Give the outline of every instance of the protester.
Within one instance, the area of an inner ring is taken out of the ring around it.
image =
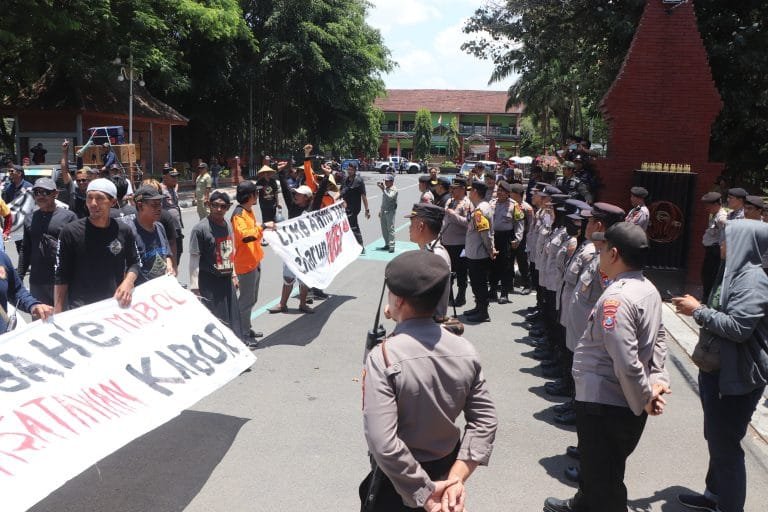
[[[709,511],[743,512],[746,496],[746,474],[744,451],[741,445],[756,407],[760,401],[768,381],[768,278],[762,269],[762,256],[768,252],[768,224],[751,220],[734,220],[725,225],[725,236],[721,244],[721,255],[725,261],[706,303],[702,304],[690,295],[673,299],[677,312],[692,317],[701,328],[699,343],[707,341],[714,351],[719,350],[717,361],[712,367],[701,367],[698,376],[699,393],[704,415],[704,433],[709,453],[709,461],[703,494],[681,494],[677,497],[682,504],[694,509]]]
[[[430,510],[462,510],[466,497],[465,483],[478,465],[487,465],[492,451],[497,425],[496,411],[489,395],[479,359],[472,343],[443,329],[432,321],[432,316],[449,279],[449,271],[440,257],[427,251],[409,251],[393,259],[385,268],[385,281],[389,290],[385,315],[398,323],[392,335],[367,354],[363,376],[363,417],[365,436],[372,459],[372,470],[359,486],[360,498],[367,510],[385,512]],[[463,435],[454,422],[463,411],[466,425]]]
[[[257,303],[261,272],[260,264],[264,255],[261,245],[263,234],[263,227],[257,223],[252,208],[257,203],[259,188],[252,181],[247,180],[237,185],[236,198],[238,203],[231,216],[235,252],[234,265],[239,287],[238,303],[241,325],[241,331],[248,339],[249,346],[255,346],[254,339],[264,335],[253,330],[251,318],[253,306]]]
[[[28,271],[30,293],[42,303],[53,306],[54,302],[54,268],[56,261],[56,253],[60,231],[66,225],[78,219],[75,213],[56,206],[56,200],[58,192],[54,182],[49,178],[38,178],[33,187],[33,195],[38,209],[24,220],[24,232],[22,242],[22,249],[19,254],[18,269],[19,278],[23,280]]]
[[[208,207],[209,197],[212,185],[212,179],[208,171],[208,166],[205,162],[198,163],[198,174],[195,180],[195,197],[197,212],[200,220],[207,218],[209,212]]]
[[[219,186],[219,179],[222,168],[218,160],[215,156],[212,156],[209,161],[209,169],[212,179],[212,188],[216,190]]]
[[[141,185],[134,195],[137,213],[132,223],[136,236],[137,245],[141,259],[141,269],[136,283],[139,284],[164,275],[176,276],[175,264],[166,230],[160,221],[162,210],[162,203],[163,198],[158,189],[150,185]]]
[[[117,195],[115,204],[112,207],[110,211],[110,216],[130,226],[136,218],[136,207],[132,204],[125,200],[129,189],[129,184],[127,179],[119,175],[115,175],[107,178],[115,184]]]
[[[139,273],[140,259],[133,231],[126,225],[110,217],[110,209],[116,203],[117,189],[110,180],[99,178],[89,183],[87,191],[87,205],[90,216],[67,224],[61,229],[56,257],[54,296],[54,309],[55,313],[114,297],[122,307],[127,307],[131,302],[134,285]]]
[[[192,229],[189,248],[190,256],[190,290],[200,296],[205,306],[241,339],[243,339],[242,326],[236,293],[237,281],[233,261],[234,245],[232,229],[224,217],[231,204],[229,196],[224,192],[218,190],[211,193],[208,202],[211,212]]]
[[[358,221],[358,216],[361,210],[363,204],[365,207],[365,215],[366,219],[370,219],[370,212],[364,180],[357,173],[357,167],[354,163],[350,163],[347,169],[347,178],[342,182],[340,197],[345,203],[345,211],[352,231],[357,241],[363,248],[362,253],[365,254],[364,243]]]
[[[114,165],[118,164],[117,156],[112,146],[108,141],[103,143],[104,152],[102,156],[102,163],[101,172],[106,172]]]
[[[183,242],[184,236],[183,231],[184,225],[179,202],[178,191],[178,179],[179,173],[175,168],[169,167],[164,167],[161,188],[161,193],[163,197],[162,205],[164,210],[172,217],[175,234],[175,249],[174,253],[175,263],[175,268],[178,268],[183,250]],[[168,234],[171,230],[166,230]]]
[[[53,309],[50,305],[44,304],[24,287],[22,280],[14,268],[11,260],[6,253],[0,251],[0,333],[4,333],[13,328],[15,322],[8,313],[8,304],[13,304],[17,309],[30,314],[35,318],[46,319],[52,315]],[[32,366],[28,368],[41,368],[38,366]]]
[[[30,153],[32,154],[32,162],[37,165],[44,164],[45,162],[45,155],[47,154],[47,150],[44,148],[42,143],[38,143],[38,144],[30,149]]]
[[[256,185],[259,187],[258,192],[258,202],[261,213],[262,224],[269,222],[275,222],[278,211],[281,207],[279,203],[280,185],[278,181],[275,177],[275,170],[265,164],[257,173]],[[268,245],[265,239],[261,241],[262,245]]]
[[[382,200],[381,209],[379,213],[382,235],[385,244],[377,249],[381,250],[387,250],[392,254],[395,249],[395,243],[394,220],[397,207],[398,191],[394,185],[394,174],[387,174],[383,182],[376,183],[382,192]]]

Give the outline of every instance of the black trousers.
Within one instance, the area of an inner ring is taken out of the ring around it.
[[[472,259],[467,259],[469,277],[472,290],[475,297],[476,306],[487,307],[489,301],[488,276],[491,266],[491,262],[490,258],[476,260]]]
[[[578,512],[627,512],[627,492],[624,479],[626,461],[639,442],[647,419],[646,412],[637,417],[629,408],[577,401],[575,405],[578,445],[580,453],[580,474],[579,489],[574,499],[573,511]]]
[[[269,202],[270,203],[259,202],[259,204],[262,216],[262,223],[270,222],[274,222],[276,217],[277,207],[277,203]]]
[[[513,261],[517,263],[517,267],[520,275],[519,285],[525,288],[530,287],[531,277],[531,270],[526,251],[526,237],[524,236],[522,241],[518,247],[512,250],[512,255]]]
[[[403,502],[401,496],[397,493],[391,481],[385,475],[381,474],[381,484],[370,512],[423,512],[423,508],[414,508],[406,506]],[[453,452],[444,458],[433,461],[419,463],[433,481],[445,480],[451,468],[457,457],[460,445],[457,445]],[[373,473],[371,471],[361,483],[359,487],[359,494],[362,504],[365,500]]]
[[[211,313],[224,323],[240,338],[242,338],[242,326],[239,309],[239,305],[235,289],[233,285],[231,276],[218,276],[205,272],[199,272],[199,289],[203,304],[211,311]]]
[[[363,240],[361,232],[358,221],[359,209],[358,211],[346,210],[346,213],[350,227],[357,241],[360,245],[364,247]]]
[[[701,279],[703,287],[703,291],[702,302],[707,302],[718,272],[721,263],[720,250],[720,244],[715,244],[717,245],[705,246],[705,253],[701,271]]]
[[[494,234],[494,240],[495,248],[499,251],[496,257],[492,262],[490,278],[490,289],[494,292],[498,289],[503,294],[513,291],[514,281],[514,271],[512,255],[511,242],[513,238],[513,231],[496,231]]]
[[[541,311],[543,307],[544,301],[543,292],[540,286],[539,281],[539,274],[537,269],[534,263],[530,263],[531,277],[531,281],[532,287],[536,292],[536,303],[539,310]]]
[[[444,245],[449,254],[451,262],[451,269],[456,275],[455,281],[459,289],[466,289],[467,287],[468,270],[467,263],[467,258],[460,256],[461,253],[464,249],[464,245]]]

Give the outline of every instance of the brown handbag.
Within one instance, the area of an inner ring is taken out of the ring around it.
[[[699,332],[699,338],[691,356],[692,360],[701,370],[710,373],[720,370],[720,352],[721,340],[707,329],[702,327]]]

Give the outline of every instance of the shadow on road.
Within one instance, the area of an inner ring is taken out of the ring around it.
[[[578,463],[564,454],[549,457],[545,457],[539,460],[539,462],[546,471],[549,476],[568,486],[577,487],[575,483],[566,478],[564,472],[567,467],[578,465]],[[566,499],[572,496],[557,496],[561,499]],[[545,500],[542,497],[542,502]]]
[[[211,413],[185,411],[176,418],[137,439],[110,455],[68,482],[34,507],[28,512],[44,512],[122,511],[177,512],[184,509],[200,491],[229,449],[240,429],[249,419]]]
[[[539,420],[565,431],[570,432],[576,432],[576,428],[575,425],[566,425],[560,424],[554,421],[554,417],[556,413],[550,408],[537,412],[532,415],[535,419]]]
[[[557,403],[563,402],[567,400],[567,398],[558,396],[551,395],[546,392],[544,384],[540,386],[530,387],[529,391],[542,398],[550,402]]]
[[[677,497],[680,494],[695,494],[698,492],[682,486],[671,486],[664,489],[657,491],[651,496],[647,498],[628,501],[628,510],[632,512],[646,512],[660,509],[657,507],[653,507],[653,504],[662,502],[660,510],[663,512],[681,512],[690,510],[678,502]]]
[[[257,349],[278,345],[305,346],[314,341],[335,310],[346,302],[356,298],[351,296],[341,295],[333,295],[322,301],[314,300],[314,314],[298,313],[294,320],[261,340]],[[290,307],[288,313],[279,313],[283,315],[290,315],[291,311]]]

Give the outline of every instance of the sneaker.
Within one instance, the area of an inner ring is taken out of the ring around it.
[[[690,508],[707,512],[717,512],[717,503],[704,495],[696,494],[679,494],[677,497],[678,501],[683,505]]]

